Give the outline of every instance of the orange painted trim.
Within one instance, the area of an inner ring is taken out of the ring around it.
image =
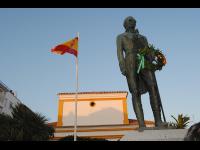
[[[95,138],[108,139],[114,139],[118,138],[116,139],[121,138],[125,135],[103,135],[101,136],[79,136],[82,137],[86,137]]]
[[[124,100],[123,103],[123,108],[124,118],[124,122],[123,120],[124,124],[129,124],[128,115],[127,104],[127,100]]]
[[[126,100],[127,102],[127,98],[123,98],[125,97],[121,98],[91,98],[79,99],[76,101],[97,101],[112,100],[122,100],[123,104],[123,110],[124,116],[123,123],[125,124],[129,124],[128,116],[127,105]],[[63,124],[62,119],[63,121],[63,108],[64,102],[74,102],[74,99],[59,99],[58,115],[58,119],[57,126],[62,126]]]
[[[106,128],[108,129],[81,129],[83,130],[79,129],[78,128],[77,132],[92,132],[107,131],[122,131],[131,130],[135,130],[139,128],[137,127],[133,127],[135,128],[116,128],[112,129]],[[70,132],[74,132],[74,130],[72,129],[68,129],[70,130],[56,130],[55,133]]]
[[[106,139],[119,139],[123,137],[125,135],[104,135],[100,136],[77,136],[80,137],[85,137],[88,138],[86,137],[91,138]],[[58,140],[62,138],[65,138],[63,137],[50,137],[51,140]]]
[[[85,98],[77,99],[77,101],[98,101],[111,100],[126,100],[126,98],[122,97],[124,98]],[[70,102],[74,101],[74,99],[59,99],[59,101]]]
[[[63,124],[62,120],[63,118],[63,109],[64,101],[59,101],[58,112],[58,119],[57,126],[62,126]]]

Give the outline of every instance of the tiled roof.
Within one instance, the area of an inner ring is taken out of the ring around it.
[[[93,92],[78,92],[78,94],[105,94],[110,93],[108,94],[113,93],[129,93],[126,91],[97,91],[99,92],[95,91],[91,91]],[[72,95],[77,93],[65,92],[60,92],[62,93],[58,93],[58,95]]]
[[[49,126],[57,127],[55,126],[57,126],[57,122],[51,122],[46,124]]]
[[[138,125],[138,121],[135,119],[129,119],[129,124]],[[150,126],[150,124],[153,125],[154,123],[154,121],[145,120],[145,124],[149,124]]]

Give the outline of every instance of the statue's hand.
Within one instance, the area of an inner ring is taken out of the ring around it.
[[[126,72],[125,65],[124,63],[120,63],[120,67],[121,73],[125,76],[126,76]]]

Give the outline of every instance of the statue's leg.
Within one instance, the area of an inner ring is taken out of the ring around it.
[[[136,115],[137,121],[138,119],[139,127],[139,128],[146,127],[145,124],[144,120],[144,116],[141,100],[141,95],[138,95],[138,93],[132,93],[132,98],[133,108]]]
[[[153,76],[151,71],[145,70],[142,74],[142,78],[143,78],[147,86],[149,94],[150,99],[150,103],[153,113],[155,121],[155,126],[159,127],[162,123],[161,114],[160,103],[159,99],[158,94],[159,91],[157,90],[155,84],[156,86],[155,82],[157,81],[154,80],[154,76]]]
[[[134,111],[136,115],[137,121],[138,119],[139,127],[142,128],[140,127],[145,127],[144,118],[144,117],[141,101],[141,97],[138,91],[137,85],[137,81],[136,66],[135,62],[136,58],[136,54],[130,54],[128,55],[127,55],[125,59],[126,67],[126,76],[130,93],[132,94],[132,102]]]
[[[162,122],[161,118],[161,114],[160,103],[159,104],[157,93],[154,86],[152,86],[149,88],[150,102],[153,113],[155,121],[155,126],[160,126],[160,125]]]
[[[139,124],[139,127],[145,127],[144,119],[144,115],[141,101],[141,96],[137,90],[135,77],[130,78],[130,76],[127,77],[127,78],[129,89],[130,93],[131,91],[132,97],[132,102],[134,111]]]

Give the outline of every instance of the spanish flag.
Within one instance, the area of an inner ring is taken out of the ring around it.
[[[68,41],[64,43],[58,45],[52,49],[51,50],[52,53],[58,54],[62,55],[66,53],[66,52],[74,55],[77,57],[78,55],[78,37],[75,37],[75,38]]]

